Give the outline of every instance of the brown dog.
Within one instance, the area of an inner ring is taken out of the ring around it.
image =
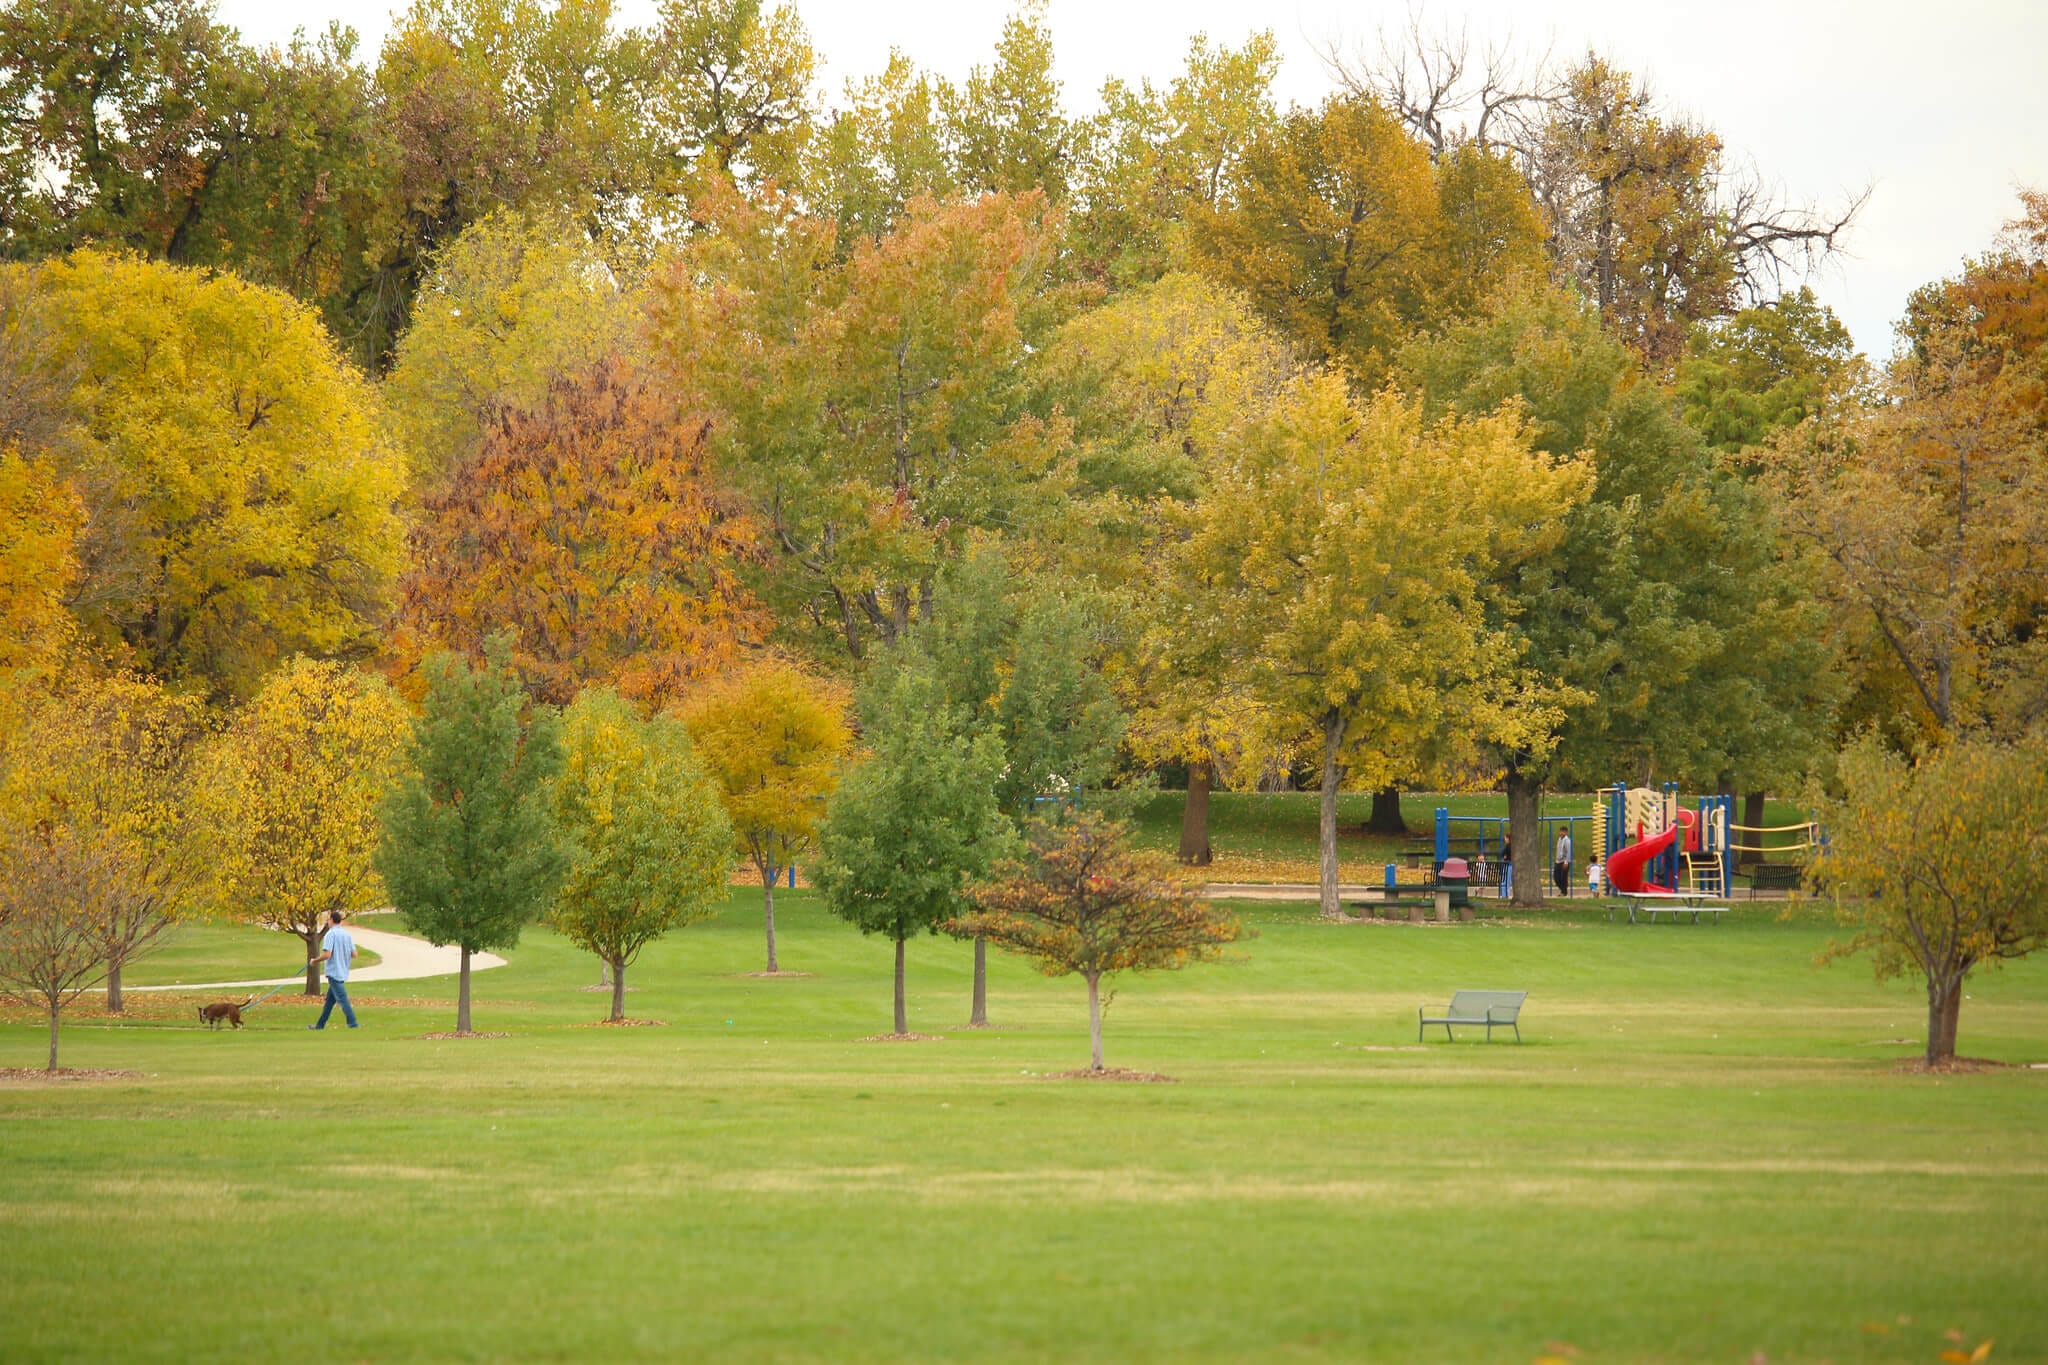
[[[198,1007],[198,1017],[211,1028],[217,1029],[223,1021],[230,1022],[235,1029],[243,1028],[241,1010],[252,1002],[254,996],[239,1003],[229,1002],[217,1002]]]

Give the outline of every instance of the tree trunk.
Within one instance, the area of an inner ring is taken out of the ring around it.
[[[1540,782],[1511,769],[1506,780],[1510,836],[1514,852],[1511,887],[1513,905],[1525,907],[1541,905],[1544,896],[1544,885],[1550,874],[1547,850],[1543,849],[1539,826],[1539,803],[1542,786]]]
[[[612,986],[612,1001],[609,1022],[618,1022],[624,1020],[624,963],[620,961],[611,964]]]
[[[1393,785],[1374,792],[1370,814],[1365,827],[1369,833],[1385,835],[1405,835],[1409,833],[1402,814],[1400,789]]]
[[[1339,757],[1346,722],[1340,712],[1333,708],[1323,716],[1324,746],[1319,825],[1319,906],[1322,916],[1335,919],[1340,913],[1338,889],[1337,824],[1337,796],[1343,773]]]
[[[53,998],[49,1006],[49,1046],[47,1070],[53,1073],[58,1070],[58,1053],[60,1006]]]
[[[1212,851],[1208,836],[1209,801],[1214,774],[1213,762],[1205,760],[1190,765],[1178,857],[1181,864],[1206,867],[1212,862]]]
[[[764,918],[766,941],[766,971],[773,974],[779,970],[776,950],[774,908],[774,896],[777,870],[770,864],[767,869],[764,881]]]
[[[1091,1069],[1098,1071],[1104,1070],[1099,993],[1099,974],[1088,974],[1086,978],[1088,990],[1091,1043]]]
[[[1742,806],[1742,819],[1740,823],[1751,828],[1759,828],[1763,825],[1766,794],[1761,791],[1752,791],[1744,794]],[[1752,852],[1746,851],[1739,855],[1738,861],[1741,866],[1763,862],[1766,856],[1760,851]],[[1762,843],[1762,835],[1755,835],[1739,841]]]
[[[1929,1067],[1954,1057],[1961,996],[1962,974],[1958,973],[1946,981],[1931,974],[1928,979],[1929,1013],[1926,1038],[1925,1061]]]
[[[895,942],[894,1001],[894,1030],[899,1035],[908,1033],[905,1003],[905,941],[899,938]]]
[[[471,1033],[470,982],[471,950],[465,945],[460,947],[460,963],[458,993],[458,1011],[456,1029],[458,1033]]]
[[[976,936],[974,940],[974,965],[969,1028],[984,1028],[988,1026],[986,1004],[986,940],[984,936]]]
[[[598,987],[607,987],[612,984],[610,966],[604,958],[600,957],[600,977]]]
[[[303,994],[310,997],[319,997],[322,993],[320,979],[321,974],[319,965],[312,960],[318,956],[320,936],[317,924],[313,930],[299,933],[306,945],[307,964]]]
[[[123,1003],[121,979],[121,964],[117,961],[110,964],[107,979],[106,1012],[119,1014],[123,1012]]]

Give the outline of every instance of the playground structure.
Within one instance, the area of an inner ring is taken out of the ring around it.
[[[1807,822],[1783,826],[1745,826],[1734,823],[1734,797],[1723,795],[1698,797],[1695,808],[1682,807],[1675,782],[1656,788],[1615,786],[1603,789],[1595,796],[1591,849],[1601,862],[1608,888],[1627,893],[1656,890],[1725,897],[1734,887],[1738,854],[1792,855],[1823,846],[1823,837],[1817,823]]]
[[[1811,821],[1779,826],[1737,825],[1733,796],[1702,796],[1690,807],[1683,805],[1675,782],[1657,788],[1616,785],[1596,792],[1591,814],[1539,816],[1539,845],[1533,853],[1548,876],[1559,831],[1570,832],[1578,870],[1592,860],[1600,863],[1605,890],[1631,893],[1656,890],[1725,897],[1734,889],[1739,855],[1755,855],[1769,863],[1824,846],[1819,826]],[[1471,867],[1474,894],[1497,885],[1500,853],[1507,843],[1507,817],[1455,815],[1439,806],[1431,846],[1433,876],[1452,857],[1463,857]],[[1412,864],[1423,851],[1419,841],[1409,849]],[[1584,884],[1577,875],[1568,895],[1577,895]]]

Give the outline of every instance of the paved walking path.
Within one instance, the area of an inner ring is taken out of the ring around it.
[[[394,932],[367,928],[353,916],[348,925],[358,947],[376,952],[382,960],[375,965],[360,968],[350,973],[349,984],[413,979],[456,974],[460,968],[460,949],[453,946],[437,947],[416,938]],[[124,986],[124,991],[186,991],[266,987],[303,982],[303,972],[288,977],[257,980],[222,981],[151,986]],[[490,969],[506,965],[505,958],[481,951],[471,955],[471,971]]]

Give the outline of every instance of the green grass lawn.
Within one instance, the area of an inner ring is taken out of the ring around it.
[[[1172,1086],[1048,1080],[1087,1059],[1083,988],[1003,958],[992,964],[991,1032],[964,1032],[970,950],[946,940],[911,945],[911,1025],[943,1042],[864,1043],[889,1027],[889,944],[844,930],[802,892],[778,898],[783,965],[812,976],[763,980],[756,890],[719,918],[666,940],[630,975],[629,1011],[666,1026],[603,1029],[593,961],[541,932],[476,981],[476,1026],[508,1038],[426,1040],[453,1025],[452,979],[361,987],[362,1031],[307,1035],[305,1005],[262,1010],[242,1034],[204,1032],[176,998],[121,1024],[86,1019],[64,1031],[66,1063],[144,1073],[97,1084],[0,1084],[0,1360],[1205,1360],[1934,1362],[1951,1341],[1996,1339],[1993,1361],[2048,1360],[2048,1069],[1924,1077],[1895,1069],[1917,1050],[1923,1004],[1912,983],[1874,984],[1865,964],[1811,965],[1830,928],[1740,906],[1724,925],[1643,925],[1551,917],[1457,926],[1324,925],[1305,907],[1254,907],[1240,961],[1125,982],[1106,1018],[1108,1062],[1177,1076]],[[2011,1062],[2048,1061],[2048,959],[1976,979],[1961,1019],[1965,1054]],[[1462,986],[1526,988],[1525,1042],[1415,1044],[1415,1008]],[[0,1066],[40,1065],[43,1031],[18,1011],[0,1023]]]
[[[1215,879],[1231,881],[1312,881],[1316,879],[1320,796],[1317,792],[1217,793],[1211,795],[1209,838],[1216,858]],[[1343,876],[1378,882],[1380,865],[1400,859],[1406,839],[1368,834],[1361,829],[1370,812],[1371,793],[1339,794],[1339,847]],[[1436,809],[1443,806],[1456,816],[1507,817],[1506,797],[1499,793],[1403,793],[1403,817],[1414,837],[1433,835]],[[1178,849],[1186,792],[1159,791],[1135,816],[1136,840],[1147,847]],[[1545,796],[1541,812],[1547,816],[1590,815],[1594,798],[1588,794],[1553,793]],[[1785,825],[1808,818],[1793,804],[1775,799],[1766,802],[1766,825]],[[1470,826],[1456,826],[1459,837],[1470,836]]]
[[[302,970],[307,955],[302,942],[294,936],[229,922],[199,920],[174,927],[164,944],[123,972],[124,986],[169,985],[215,981],[277,979]],[[359,947],[353,963],[357,970],[382,961],[376,953]],[[396,922],[380,922],[374,927],[398,929]]]

